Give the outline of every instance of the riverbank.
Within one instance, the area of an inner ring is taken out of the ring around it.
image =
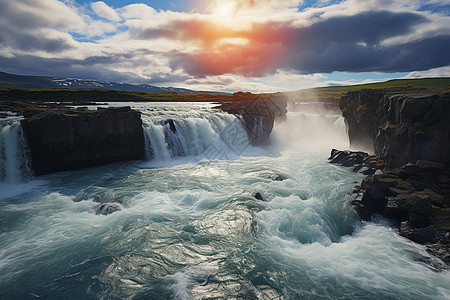
[[[362,152],[345,152],[333,150],[330,157],[330,162],[353,168],[355,172],[362,169],[368,175],[355,190],[355,198],[353,202],[362,220],[371,220],[375,213],[395,221],[401,235],[421,244],[427,245],[428,251],[450,265],[450,145],[450,92],[434,93],[418,89],[382,89],[380,90],[366,90],[351,92],[341,98],[340,107],[348,127],[350,145],[357,148],[371,149],[375,154],[370,156]]]

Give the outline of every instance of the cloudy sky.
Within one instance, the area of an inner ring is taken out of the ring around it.
[[[377,81],[394,78],[450,76],[450,0],[354,0],[336,1],[258,0],[163,0],[119,0],[105,1],[69,0],[0,0],[0,71],[19,74],[71,77],[181,87],[199,90],[241,91],[264,92],[294,90],[316,86]]]

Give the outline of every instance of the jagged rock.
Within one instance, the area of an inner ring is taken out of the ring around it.
[[[117,108],[98,108],[98,110],[88,110],[84,108],[75,109],[48,109],[34,114],[30,117],[20,121],[31,152],[33,170],[36,176],[56,172],[96,166],[119,161],[141,159],[145,158],[145,145],[140,112],[133,110],[128,107],[121,107]]]
[[[429,226],[420,228],[415,228],[410,222],[406,221],[401,223],[399,230],[400,235],[404,236],[411,240],[420,244],[427,244],[429,243],[434,244],[439,243],[448,244],[449,240],[448,233],[437,228],[433,226]]]
[[[387,203],[387,199],[386,196],[382,190],[378,188],[374,187],[370,187],[368,188],[367,188],[362,198],[361,203],[368,209],[371,214],[374,213],[381,213],[385,208]]]
[[[382,90],[365,90],[350,92],[340,100],[340,108],[347,124],[351,147],[370,149],[377,155],[369,162],[353,164],[354,171],[362,172],[381,164],[375,161],[383,162],[382,168],[383,174],[376,173],[365,178],[361,185],[365,191],[363,197],[358,194],[353,203],[362,220],[368,220],[372,214],[377,213],[401,223],[399,230],[400,234],[414,241],[428,245],[431,253],[450,263],[449,255],[443,255],[448,248],[448,235],[450,231],[450,132],[450,93],[427,94],[422,90],[386,89]],[[332,157],[336,157],[338,164],[343,165],[349,161],[348,154],[333,150]]]
[[[450,244],[435,243],[435,244],[428,245],[428,250],[427,248],[428,253],[429,253],[439,258],[445,263],[447,264],[447,270],[449,265],[450,267]]]
[[[262,195],[260,194],[262,193],[257,192],[253,194],[253,197],[258,200],[265,201],[266,201]]]
[[[265,95],[254,95],[250,93],[245,93],[240,92],[233,94],[232,100],[221,104],[219,108],[222,110],[232,114],[238,115],[242,119],[244,127],[248,135],[249,139],[253,145],[266,145],[269,141],[269,136],[272,131],[275,119],[281,119],[285,117],[287,112],[287,98],[281,94]]]
[[[350,92],[340,100],[340,107],[348,128],[350,143],[352,147],[371,149],[383,160],[389,168],[400,167],[409,162],[414,163],[420,160],[419,167],[442,167],[442,163],[450,163],[450,118],[446,117],[450,114],[450,93],[433,94],[424,91],[381,89],[379,90],[363,90]]]
[[[98,205],[94,208],[96,216],[97,215],[108,215],[113,213],[117,211],[121,211],[122,210],[122,206],[120,204],[116,203],[103,203]]]
[[[374,174],[376,170],[375,168],[378,161],[377,161],[376,157],[367,153],[359,151],[357,152],[346,150],[341,151],[336,149],[332,149],[330,157],[329,156],[330,163],[337,164],[346,167],[352,167],[354,172],[359,172],[365,175],[369,175]]]

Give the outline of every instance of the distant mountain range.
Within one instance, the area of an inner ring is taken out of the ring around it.
[[[181,94],[208,94],[227,95],[227,93],[208,91],[198,91],[181,88],[167,87],[159,87],[146,84],[135,85],[131,84],[113,82],[94,80],[70,78],[47,77],[43,76],[36,76],[16,75],[3,72],[0,72],[0,88],[8,87],[23,88],[30,88],[34,89],[43,88],[51,88],[86,89],[103,89],[125,91],[131,91],[153,93],[158,93],[171,92]]]

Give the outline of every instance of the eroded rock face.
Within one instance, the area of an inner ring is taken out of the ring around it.
[[[432,94],[418,91],[396,90],[362,90],[349,93],[340,100],[340,107],[347,123],[350,142],[352,147],[358,148],[373,149],[376,155],[386,162],[386,166],[390,168],[400,167],[407,163],[415,163],[419,160],[423,160],[441,163],[450,163],[450,110],[450,93]]]
[[[237,115],[243,120],[244,128],[246,129],[249,139],[253,145],[263,145],[267,144],[274,125],[275,119],[285,117],[287,110],[287,99],[280,94],[268,95],[255,95],[248,93],[234,93],[232,101],[222,103],[220,109],[229,113]]]
[[[119,108],[110,108],[94,110],[88,110],[84,108],[74,109],[50,109],[32,114],[21,122],[31,152],[34,175],[39,175],[68,170],[78,169],[106,164],[121,161],[143,159],[145,156],[144,139],[140,112],[132,110],[129,106]]]

